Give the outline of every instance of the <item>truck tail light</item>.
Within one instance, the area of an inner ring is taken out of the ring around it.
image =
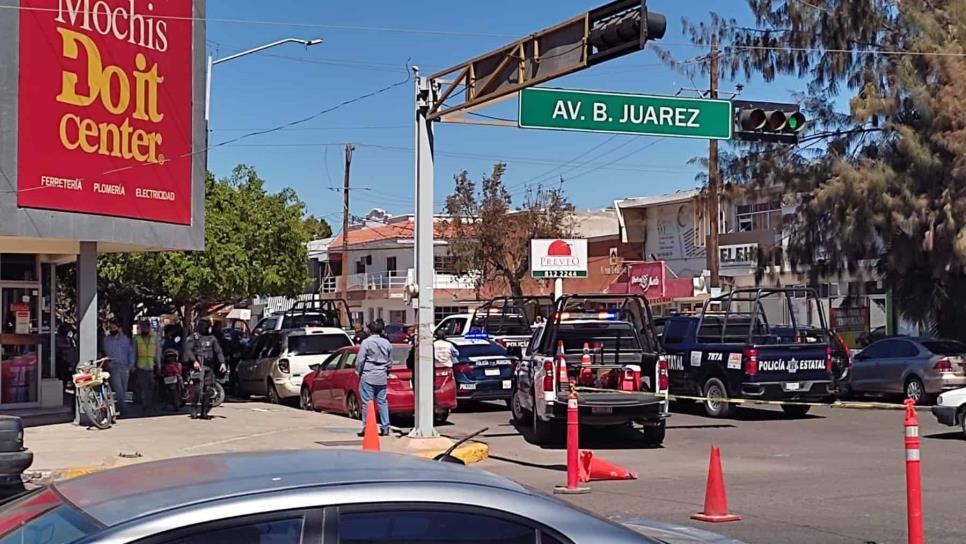
[[[758,371],[758,354],[757,350],[753,348],[744,350],[743,355],[745,373],[750,376],[756,375]]]
[[[940,358],[934,365],[934,370],[941,372],[952,372],[953,369],[951,361],[947,358]]]
[[[282,373],[288,374],[290,371],[290,364],[288,359],[279,359],[277,365],[278,370]]]
[[[831,348],[826,348],[826,370],[831,373],[833,371],[832,350]]]
[[[666,393],[669,388],[668,363],[665,356],[661,356],[658,361],[658,393]]]
[[[494,339],[495,342],[501,346],[505,348],[506,348],[506,340],[501,338],[497,338],[499,339]]]
[[[465,363],[454,365],[453,369],[454,373],[467,374],[471,374],[473,370],[473,366]]]
[[[548,360],[544,362],[544,370],[545,374],[543,383],[544,391],[553,391],[553,380],[554,366],[553,362]]]

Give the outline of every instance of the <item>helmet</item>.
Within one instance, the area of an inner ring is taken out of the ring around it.
[[[164,350],[162,355],[165,362],[170,362],[177,361],[180,357],[178,351],[174,349],[169,348]]]
[[[202,335],[206,336],[211,334],[212,330],[212,321],[210,316],[202,316],[197,320],[196,330]]]

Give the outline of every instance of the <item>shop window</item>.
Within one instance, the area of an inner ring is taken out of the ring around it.
[[[0,280],[7,281],[25,281],[34,282],[38,281],[37,272],[36,256],[32,254],[0,254]]]

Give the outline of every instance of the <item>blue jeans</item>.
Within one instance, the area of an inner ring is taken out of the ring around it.
[[[389,410],[387,396],[387,385],[375,385],[360,381],[360,393],[362,405],[361,408],[361,418],[364,428],[368,411],[369,402],[375,399],[380,427],[381,431],[387,432],[390,426],[389,415]]]

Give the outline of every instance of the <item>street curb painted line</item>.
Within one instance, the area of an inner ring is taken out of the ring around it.
[[[488,459],[489,455],[489,444],[478,442],[471,442],[462,446],[460,446],[450,454],[469,464],[477,463]],[[425,458],[432,459],[446,450],[433,451],[417,452],[413,454]]]

